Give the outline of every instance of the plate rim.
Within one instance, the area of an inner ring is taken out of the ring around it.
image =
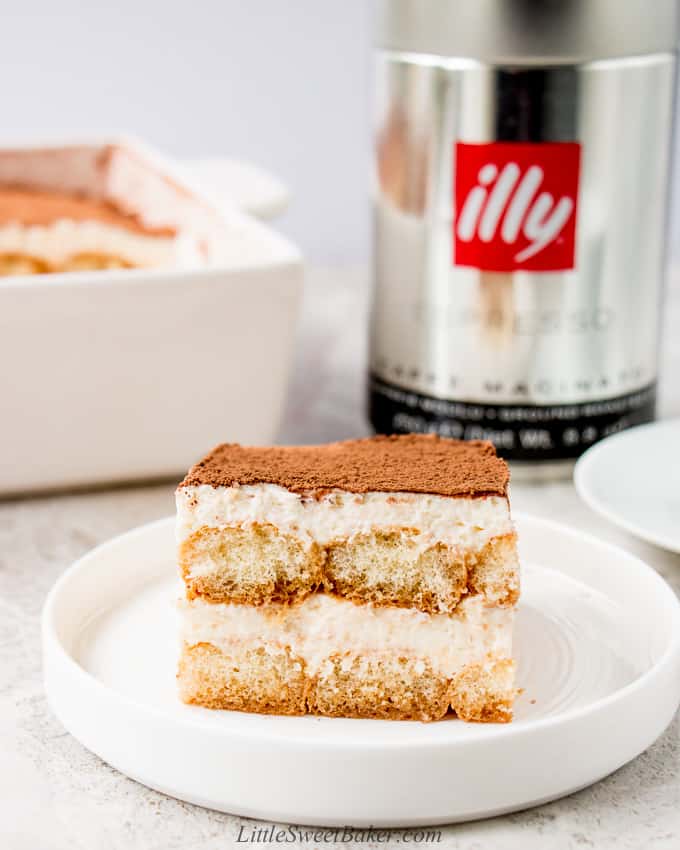
[[[89,568],[103,550],[147,533],[161,526],[174,524],[174,516],[169,516],[136,527],[104,541],[74,561],[57,580],[47,595],[41,614],[41,628],[44,675],[47,679],[47,666],[44,662],[48,652],[56,652],[60,663],[66,665],[85,687],[92,688],[101,695],[151,717],[177,724],[181,727],[189,726],[209,736],[255,738],[284,746],[324,747],[365,752],[372,750],[395,752],[451,746],[455,748],[474,746],[479,740],[449,740],[431,737],[420,740],[412,734],[389,741],[357,740],[350,735],[309,736],[304,731],[263,728],[244,729],[207,726],[200,718],[189,715],[181,718],[171,717],[162,709],[138,700],[109,686],[79,664],[59,638],[56,621],[56,610],[63,589],[73,576]],[[667,667],[680,660],[680,600],[662,576],[640,557],[613,543],[556,521],[517,510],[512,519],[531,523],[622,556],[639,570],[667,597],[670,615],[674,623],[670,639],[661,656],[647,669],[626,685],[585,705],[525,723],[487,724],[484,728],[484,741],[499,737],[504,739],[531,736],[553,727],[575,723],[591,714],[595,714],[649,686],[651,680],[663,676]],[[412,732],[424,725],[413,721],[404,721]],[[370,720],[357,720],[358,724],[375,722]],[[50,688],[46,685],[45,689],[50,703]]]
[[[618,528],[623,530],[640,540],[675,554],[680,554],[680,537],[675,541],[662,534],[656,534],[633,522],[626,519],[618,512],[612,509],[596,497],[590,485],[588,476],[592,475],[603,454],[610,450],[612,443],[633,439],[638,431],[647,431],[663,429],[671,424],[680,429],[680,417],[659,420],[630,428],[599,441],[584,452],[575,464],[573,475],[574,486],[580,498],[590,509]]]

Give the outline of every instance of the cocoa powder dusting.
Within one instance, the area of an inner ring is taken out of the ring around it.
[[[89,198],[80,195],[5,186],[0,188],[0,226],[11,224],[19,224],[25,226],[49,226],[61,220],[69,220],[83,222],[95,221],[110,226],[146,235],[172,237],[177,233],[174,229],[166,227],[148,227],[136,216],[118,209],[112,202]]]
[[[507,465],[498,457],[492,444],[484,441],[458,441],[431,435],[409,435],[386,436],[315,446],[263,447],[244,447],[237,444],[222,444],[214,449],[188,472],[180,487],[207,485],[215,487],[266,483],[279,485],[297,493],[337,489],[358,493],[374,491],[425,493],[447,496],[506,496],[509,477]]]

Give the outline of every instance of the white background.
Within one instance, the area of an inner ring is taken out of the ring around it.
[[[0,55],[2,107],[1,139],[74,131],[124,131],[136,133],[172,153],[188,155],[221,154],[249,159],[279,175],[293,189],[293,204],[280,226],[299,243],[311,262],[338,265],[366,263],[369,248],[370,46],[371,0],[129,0],[0,0]],[[680,258],[678,228],[672,226],[672,252]]]

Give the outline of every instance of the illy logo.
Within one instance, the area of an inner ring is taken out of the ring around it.
[[[457,143],[455,149],[454,265],[501,272],[526,271],[561,271],[574,268],[575,240],[579,181],[580,147],[579,143],[524,143],[496,142],[479,144]]]

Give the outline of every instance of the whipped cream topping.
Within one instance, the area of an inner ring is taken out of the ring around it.
[[[184,268],[205,265],[205,260],[197,240],[185,233],[172,236],[145,234],[93,220],[79,220],[61,219],[47,225],[26,225],[11,223],[0,226],[0,254],[12,254],[25,255],[45,262],[49,265],[58,267],[72,257],[82,254],[101,254],[121,258],[136,267],[161,267]]]
[[[178,489],[176,496],[177,512],[177,537],[179,544],[202,527],[217,528],[236,525],[245,527],[253,523],[270,523],[283,533],[295,535],[310,544],[314,541],[321,545],[378,529],[409,528],[418,532],[418,543],[424,550],[438,542],[478,551],[494,537],[514,532],[508,504],[504,497],[469,498],[410,493],[373,492],[358,494],[337,490],[317,495],[301,496],[273,483],[230,487],[213,487],[209,485],[189,486]]]
[[[243,644],[254,647],[264,645],[268,652],[280,652],[288,648],[303,660],[312,675],[322,671],[330,656],[338,652],[399,653],[429,662],[437,673],[450,677],[468,663],[484,663],[488,657],[511,658],[514,609],[486,607],[480,596],[465,598],[454,614],[427,614],[411,608],[375,607],[321,594],[312,594],[302,603],[292,606],[255,606],[210,603],[200,599],[180,601],[181,638],[189,647],[205,641],[225,651]]]

